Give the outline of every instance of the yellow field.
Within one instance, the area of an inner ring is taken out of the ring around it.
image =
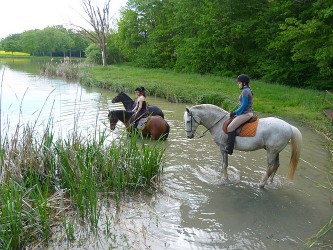
[[[13,55],[16,56],[30,56],[30,54],[22,52],[13,52]],[[12,52],[5,51],[1,51],[0,49],[0,56],[3,55],[12,55]]]

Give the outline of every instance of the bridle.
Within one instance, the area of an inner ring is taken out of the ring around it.
[[[213,125],[208,128],[199,136],[197,137],[200,138],[201,138],[206,135],[206,133],[222,120],[230,113],[228,111],[226,114],[219,119],[214,123],[213,124]],[[190,132],[194,134],[192,129],[193,127],[193,122],[191,121],[193,121],[199,125],[201,125],[199,124],[201,123],[196,120],[195,119],[192,112],[189,113],[191,119],[190,120],[190,130],[185,130],[185,132]]]
[[[191,118],[190,121],[190,130],[184,130],[187,132],[191,132],[192,134],[193,122],[193,121],[199,125],[201,125],[199,124],[201,123],[196,120],[195,119],[192,112],[189,113],[189,114]]]

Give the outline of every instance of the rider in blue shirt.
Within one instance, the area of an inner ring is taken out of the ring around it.
[[[252,103],[253,105],[253,93],[249,85],[250,80],[249,76],[245,74],[240,74],[237,78],[238,87],[243,91],[239,97],[239,105],[238,109],[233,112],[230,113],[230,117],[233,118],[233,119],[227,128],[228,138],[227,142],[228,144],[226,148],[226,152],[231,155],[233,153],[234,145],[236,134],[236,129],[247,121],[252,118],[253,114]]]

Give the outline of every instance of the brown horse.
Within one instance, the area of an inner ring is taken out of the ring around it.
[[[144,129],[141,130],[144,137],[150,137],[154,140],[162,139],[163,140],[167,139],[169,134],[170,128],[169,124],[161,117],[159,116],[150,116],[146,124]],[[113,130],[115,129],[116,125],[119,120],[124,124],[126,128],[129,133],[133,132],[129,122],[133,112],[131,112],[123,110],[112,110],[114,111],[109,111],[108,116],[108,118],[110,122],[110,129]]]

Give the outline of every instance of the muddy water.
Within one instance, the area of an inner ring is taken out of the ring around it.
[[[329,153],[325,148],[325,140],[311,129],[290,121],[300,129],[303,135],[303,149],[300,162],[293,183],[288,183],[285,179],[290,153],[289,146],[280,155],[281,165],[273,181],[263,189],[258,188],[258,183],[266,167],[265,150],[253,152],[236,152],[229,159],[231,183],[224,183],[222,179],[220,154],[218,148],[213,142],[209,134],[202,138],[186,139],[183,127],[183,115],[186,104],[169,103],[162,99],[148,96],[149,102],[162,108],[171,127],[171,132],[167,141],[166,160],[160,191],[151,196],[143,195],[123,201],[120,210],[116,211],[114,205],[101,203],[100,228],[98,237],[83,233],[82,228],[77,230],[76,237],[77,241],[70,244],[60,239],[65,239],[64,234],[56,235],[52,248],[103,249],[115,248],[120,249],[302,249],[306,240],[313,235],[331,218],[332,212],[330,202],[333,198],[332,193],[320,185],[328,186],[327,177],[331,165]],[[38,118],[38,124],[45,124],[52,113],[54,126],[59,131],[59,135],[63,136],[75,129],[88,134],[96,128],[103,129],[107,127],[106,120],[107,110],[114,107],[110,102],[115,93],[99,89],[84,88],[77,84],[57,79],[50,79],[9,67],[5,69],[2,91],[2,123],[14,125],[18,122],[34,122]],[[123,132],[123,126],[119,126],[115,132],[110,134],[113,138]],[[107,222],[109,218],[113,219],[111,224]],[[199,134],[205,130],[201,127]]]

